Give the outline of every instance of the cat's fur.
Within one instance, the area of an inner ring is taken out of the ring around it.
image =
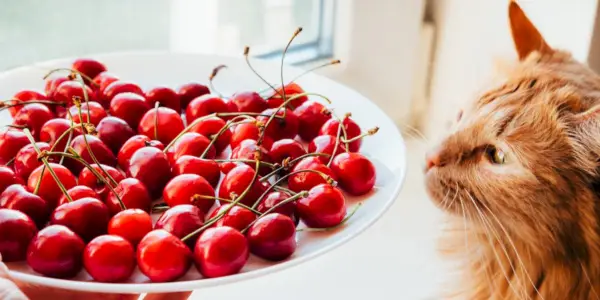
[[[600,179],[600,77],[584,65],[574,60],[570,54],[552,49],[516,3],[510,1],[509,14],[513,38],[520,61],[503,85],[482,95],[460,114],[454,128],[427,157],[426,185],[432,200],[448,213],[452,227],[442,243],[444,253],[462,261],[462,273],[455,277],[460,283],[451,297],[459,299],[543,299],[547,300],[584,299],[600,299],[600,200],[595,188]],[[502,164],[494,163],[491,158],[493,146],[504,151],[507,160]]]

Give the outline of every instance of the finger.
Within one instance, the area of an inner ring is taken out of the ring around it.
[[[3,265],[0,255],[0,299],[23,300],[29,300],[20,290],[9,278],[8,269],[4,263]]]
[[[189,298],[191,296],[192,292],[179,292],[175,293],[171,293],[153,294],[149,294],[144,297],[143,300],[185,300]]]

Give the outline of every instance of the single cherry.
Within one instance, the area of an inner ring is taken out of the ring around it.
[[[295,108],[294,113],[297,117],[299,122],[299,128],[298,133],[301,138],[306,141],[310,141],[317,137],[321,128],[327,121],[331,119],[331,112],[323,105],[318,102],[312,101],[308,101]]]
[[[96,60],[87,58],[81,58],[74,61],[71,68],[83,74],[92,79],[101,73],[107,70],[104,64]]]
[[[336,187],[326,184],[320,184],[311,189],[308,196],[304,198],[300,198],[297,202],[297,207],[298,213],[301,219],[307,227],[318,228],[325,228],[335,226],[341,223],[346,214],[346,206],[344,197],[341,191]]]
[[[164,146],[160,141],[152,140],[144,135],[135,135],[127,140],[123,145],[119,151],[117,157],[119,166],[126,171],[129,165],[129,161],[135,152],[139,149],[147,146],[156,148],[160,150],[164,150]]]
[[[15,157],[14,166],[14,171],[17,175],[26,180],[34,169],[43,164],[38,158],[38,154],[35,147],[31,144],[25,146],[20,150]],[[50,150],[50,146],[46,143],[41,142],[37,142],[36,145],[41,151]],[[54,158],[49,158],[50,161],[54,161]]]
[[[98,127],[99,122],[107,116],[106,112],[100,103],[92,101],[88,102],[81,103],[81,115],[83,118],[83,123],[79,115],[79,110],[76,106],[72,106],[69,108],[69,112],[73,119],[74,123],[79,124],[84,123],[88,123],[88,114],[89,116],[89,122]]]
[[[10,100],[18,100],[16,101],[10,101],[11,104],[16,104],[24,102],[29,102],[39,100],[48,100],[47,96],[37,91],[29,90],[24,90],[15,94]],[[16,115],[23,106],[24,105],[18,105],[9,108],[9,111],[12,117],[15,117]]]
[[[296,235],[296,227],[292,219],[285,215],[277,213],[270,213],[261,217],[248,229],[247,236],[251,252],[255,255],[271,261],[280,261],[286,259],[292,255],[297,248]]]
[[[112,235],[118,235],[129,241],[133,246],[137,246],[143,237],[153,229],[152,218],[146,211],[139,209],[127,209],[119,212],[110,219],[108,226],[108,233]]]
[[[189,103],[196,98],[206,94],[211,93],[207,86],[200,84],[191,82],[193,83],[188,83],[183,85],[179,88],[177,92],[180,98],[181,105],[182,109],[186,109]]]
[[[230,100],[237,106],[237,111],[244,112],[259,113],[267,109],[268,107],[267,101],[261,97],[258,93],[254,92],[242,92],[240,93],[235,93]]]
[[[343,124],[346,131],[347,136],[348,140],[358,136],[361,134],[361,129],[349,116],[345,116],[343,120]],[[319,133],[321,135],[328,135],[337,136],[337,133],[340,122],[335,119],[330,119],[323,125]],[[358,152],[361,146],[362,142],[362,138],[349,143],[349,151],[354,152]],[[341,136],[344,137],[343,133]]]
[[[147,212],[150,212],[152,198],[145,185],[135,178],[127,178],[120,181],[116,188],[114,189],[127,209],[140,209]],[[112,216],[123,210],[122,209],[118,200],[114,193],[110,192],[106,194],[105,202]]]
[[[54,146],[60,136],[65,132],[71,127],[70,121],[62,118],[56,118],[48,121],[43,125],[40,131],[40,141],[48,143],[52,147],[54,147],[56,151],[64,151],[68,140],[68,135],[60,140],[56,146]],[[72,137],[75,137],[81,134],[81,127],[76,127],[72,133]]]
[[[167,87],[156,87],[145,93],[146,100],[150,107],[154,107],[156,102],[159,102],[161,107],[167,107],[177,112],[181,112],[181,107],[179,95],[174,91]]]
[[[266,183],[260,182],[257,179],[253,184],[252,179],[254,178],[255,172],[252,167],[244,164],[240,164],[235,167],[224,176],[218,191],[218,198],[233,199],[234,195],[237,197],[241,196],[248,186],[252,183],[252,186],[249,191],[240,202],[247,205],[253,205],[260,196],[266,191],[267,187]]]
[[[8,187],[11,185],[16,184],[24,184],[23,178],[16,174],[17,173],[10,168],[6,166],[0,165],[0,194]]]
[[[24,126],[28,128],[36,141],[38,141],[40,137],[40,131],[43,125],[49,120],[54,118],[54,113],[46,106],[42,104],[36,103],[31,103],[23,106],[17,113],[14,118],[13,123],[15,125]]]
[[[198,118],[215,113],[222,113],[229,112],[228,106],[224,100],[220,97],[208,94],[206,94],[192,100],[187,107],[186,112],[186,119],[188,124],[189,124]]]
[[[72,139],[71,147],[79,156],[89,164],[96,163],[92,158],[87,146],[88,145],[98,162],[103,165],[114,166],[116,165],[116,157],[108,147],[108,146],[101,141],[98,137],[91,135],[85,135],[85,139],[87,139],[87,145],[83,135],[80,135]],[[73,173],[78,175],[84,167],[84,165],[77,161],[69,158],[66,158],[65,163]]]
[[[231,204],[224,203],[212,212],[209,218],[210,219],[214,218],[223,213],[223,212],[228,209],[230,210],[221,217],[213,226],[217,227],[226,226],[231,227],[239,231],[242,231],[254,221],[256,220],[257,216],[254,212],[251,211],[246,208],[239,206],[234,206],[230,209]]]
[[[170,162],[173,163],[180,157],[184,155],[189,155],[199,157],[202,155],[207,148],[209,149],[204,158],[210,159],[214,159],[216,156],[216,151],[213,145],[210,145],[211,141],[203,135],[195,132],[186,132],[174,143],[172,147],[168,149],[167,154]],[[208,148],[209,144],[210,148]]]
[[[172,234],[165,230],[159,229],[150,232],[141,240],[137,248],[137,263],[141,272],[149,278],[153,282],[167,282],[175,280],[187,273],[192,263],[192,253],[185,243]]]
[[[319,135],[310,142],[308,146],[308,152],[313,153],[318,153],[327,154],[330,156],[319,156],[319,159],[325,164],[329,162],[331,154],[332,155],[335,155],[346,152],[345,146],[343,142],[334,136],[328,135]],[[337,149],[334,154],[334,149],[336,149],[336,142],[337,144]]]
[[[0,165],[5,165],[9,162],[13,160],[18,152],[22,148],[30,143],[27,137],[21,130],[13,129],[9,128],[2,131],[0,131]]]
[[[105,198],[109,192],[111,194],[110,188],[105,185],[90,169],[84,168],[80,173],[78,177],[78,184],[89,187],[98,194],[100,195],[101,199]],[[108,173],[114,180],[117,184],[125,178],[124,174],[119,170],[110,166],[105,165],[101,165],[102,169]],[[105,182],[112,184],[112,182],[96,163],[89,165],[99,174],[101,175]]]
[[[108,116],[101,120],[96,129],[98,137],[102,142],[110,148],[115,155],[118,153],[124,143],[130,138],[135,135],[135,131],[123,120],[119,118],[111,116]]]
[[[295,192],[298,192],[311,189],[320,184],[328,183],[326,179],[320,174],[312,172],[301,172],[291,175],[288,179],[288,188]],[[305,170],[312,170],[321,172],[328,176],[333,180],[337,180],[337,177],[333,171],[328,167],[317,157],[308,157],[299,161],[292,170],[294,172]]]
[[[123,119],[131,128],[137,129],[139,123],[145,113],[151,109],[143,96],[135,93],[126,92],[115,95],[110,103],[110,115]]]
[[[180,239],[190,234],[204,225],[204,212],[196,206],[189,204],[182,204],[170,208],[161,215],[157,221],[154,228],[157,229],[164,229]],[[184,242],[192,249],[199,235],[194,235]]]
[[[171,168],[166,155],[159,149],[152,147],[144,147],[139,149],[134,153],[129,162],[128,173],[130,176],[135,178],[145,185],[152,197],[157,198],[161,195],[164,187],[171,178]]]
[[[185,127],[181,116],[175,111],[166,107],[160,107],[156,108],[153,108],[146,112],[140,121],[138,128],[139,133],[158,140],[163,143],[166,144],[170,143]],[[156,130],[155,125],[159,126]]]
[[[54,94],[58,86],[62,83],[66,81],[70,81],[71,79],[66,76],[57,76],[59,77],[54,77],[47,79],[45,86],[45,93],[48,99],[54,99]]]
[[[230,227],[225,226],[206,229],[200,236],[194,248],[194,258],[196,266],[199,271],[204,277],[211,278],[227,276],[238,273],[246,263],[249,257],[248,243],[245,236],[237,230]],[[228,249],[224,252],[222,249]]]
[[[265,129],[265,134],[269,136],[276,141],[282,139],[293,139],[297,135],[299,128],[299,122],[297,116],[290,110],[286,108],[285,116],[286,117],[282,119],[278,118],[274,118]],[[270,117],[267,117],[273,115],[276,111],[276,116],[284,117],[284,111],[275,109],[268,109],[262,112],[263,115],[257,117],[256,120],[266,125]]]
[[[201,121],[193,127],[192,127],[191,131],[201,134],[205,136],[210,139],[222,129],[227,123],[222,119],[217,117],[211,117]],[[219,136],[214,144],[217,154],[220,154],[229,145],[231,137],[231,133],[228,129]]]
[[[86,271],[91,275],[93,279],[99,282],[121,282],[127,280],[133,273],[136,261],[134,248],[130,242],[119,236],[115,235],[103,235],[95,238],[85,247],[83,255],[83,263]]]
[[[113,98],[117,95],[121,93],[134,93],[139,95],[144,96],[142,89],[136,84],[128,81],[117,80],[112,82],[103,89],[99,97],[104,105],[111,105]]]
[[[47,202],[39,196],[27,191],[23,185],[19,184],[14,184],[6,188],[3,193],[0,194],[0,208],[12,209],[20,211],[24,213],[34,221],[38,228],[43,228],[49,218],[50,211]]]
[[[73,187],[67,191],[67,193],[73,201],[78,200],[84,198],[89,198],[89,197],[101,200],[101,197],[94,190],[87,186],[83,185],[78,185],[74,187]],[[65,195],[61,196],[61,197],[58,202],[58,206],[65,204],[69,202],[68,198]]]
[[[29,245],[27,252],[27,264],[35,271],[45,276],[59,278],[71,278],[78,274],[82,267],[82,255],[85,247],[85,243],[80,237],[67,227],[60,225],[50,225],[37,233]]]
[[[43,164],[34,170],[29,177],[27,183],[27,187],[29,191],[34,191],[40,180],[41,183],[37,194],[43,199],[47,201],[49,207],[53,208],[57,206],[58,201],[62,195],[62,191],[61,190],[50,173]],[[49,163],[50,168],[54,171],[62,185],[68,190],[76,185],[76,180],[72,173],[64,166],[54,163]],[[42,176],[42,170],[44,171]]]
[[[277,108],[281,106],[284,102],[282,97],[283,93],[281,87],[277,87],[277,92],[273,92],[273,95],[268,98],[267,102],[270,108]],[[305,91],[296,83],[292,82],[284,86],[285,98],[288,99],[297,95],[305,93]],[[293,108],[297,108],[308,100],[308,96],[304,95],[291,101],[288,105]]]
[[[98,236],[106,233],[107,228],[110,217],[108,208],[105,204],[96,198],[87,197],[63,204],[58,206],[51,215],[50,220],[50,224],[57,224],[66,226],[72,230],[87,242]]]
[[[249,139],[257,141],[261,134],[259,129],[255,123],[243,123],[237,125],[232,128],[231,132],[231,136],[230,143],[231,149],[235,149],[243,141]],[[266,149],[270,149],[273,143],[273,139],[269,136],[265,136],[262,144]]]
[[[335,157],[332,163],[331,168],[338,178],[340,187],[350,194],[357,196],[364,195],[373,189],[376,179],[376,171],[374,166],[368,158],[359,153],[341,153]]]
[[[263,199],[262,199],[257,208],[258,212],[264,213],[274,207],[277,206],[272,212],[282,214],[288,216],[294,223],[296,226],[299,222],[299,218],[297,214],[296,202],[292,201],[282,205],[278,204],[291,197],[288,193],[275,191],[276,192],[271,192]]]
[[[263,162],[272,163],[273,161],[269,154],[268,150],[261,146],[257,146],[257,141],[249,139],[245,140],[231,152],[231,159],[233,160],[237,159],[254,160],[256,156],[257,151],[260,151],[261,155],[260,160]],[[270,167],[263,165],[259,167],[259,173],[264,176],[272,171]],[[245,163],[253,168],[255,167],[255,162],[247,162]]]
[[[208,213],[210,209],[215,203],[215,199],[206,199],[199,196],[214,197],[215,193],[214,189],[206,179],[196,174],[183,174],[175,177],[168,182],[163,191],[163,200],[171,207],[183,204],[193,204],[202,210],[204,214]]]
[[[98,95],[97,99],[101,100],[101,95],[105,88],[113,82],[114,82],[120,79],[114,74],[107,71],[105,71],[100,73],[93,78],[93,82],[94,82],[96,86],[95,87]],[[109,103],[100,103],[106,108]]]
[[[291,139],[282,139],[273,143],[269,152],[269,155],[274,163],[283,164],[284,160],[292,160],[297,158],[308,153],[306,151],[301,143],[295,140]]]
[[[207,159],[201,159],[197,157],[188,155],[183,155],[176,160],[172,167],[173,175],[174,176],[185,174],[194,174],[199,175],[205,178],[211,185],[211,186],[216,187],[221,177],[221,171],[218,163],[213,160]]]
[[[0,208],[0,254],[4,262],[23,261],[26,257],[27,249],[30,242],[37,232],[36,224],[25,214],[17,210]]]
[[[57,102],[64,103],[68,107],[73,106],[73,98],[75,97],[79,98],[82,103],[85,103],[85,96],[87,93],[87,101],[96,101],[96,96],[92,89],[86,85],[82,85],[80,81],[65,81],[58,86],[55,91],[53,95],[53,100]],[[66,111],[59,112],[57,109],[57,117],[66,117]]]

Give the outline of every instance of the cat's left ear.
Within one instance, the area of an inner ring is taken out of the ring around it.
[[[550,54],[554,51],[546,42],[540,33],[537,29],[525,14],[519,5],[513,0],[511,0],[509,6],[509,17],[511,30],[514,43],[520,60],[525,59],[530,54],[536,50],[542,54]]]

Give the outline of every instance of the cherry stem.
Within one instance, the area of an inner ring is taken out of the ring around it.
[[[296,158],[288,161],[284,160],[281,166],[274,170],[270,173],[264,176],[259,180],[264,181],[265,181],[282,170],[288,169],[289,167],[290,166],[303,159],[307,157],[320,156],[330,156],[329,154],[325,153],[307,153]]]
[[[73,133],[75,129],[75,126],[73,118],[69,110],[67,110],[67,115],[69,116],[70,120],[71,124],[70,122],[69,134],[65,148],[63,152],[67,152],[67,151],[70,147],[71,142],[73,137]],[[59,164],[63,165],[64,157],[61,157]],[[55,142],[55,146],[61,139],[61,137],[59,137],[59,139]],[[53,147],[52,146],[51,151],[55,148]]]
[[[236,122],[239,119],[246,119],[244,120],[253,119],[250,121],[255,121],[254,119],[248,116],[237,116],[230,120],[214,135],[212,137],[210,142],[199,158],[203,159],[209,151],[211,147],[215,144],[218,138],[227,130],[231,127],[237,125],[247,122],[242,121]]]
[[[82,87],[83,94],[85,103],[86,103],[87,109],[88,110],[87,115],[87,123],[91,123],[90,118],[91,114],[91,110],[89,104],[89,96],[87,92],[86,85],[84,81],[82,76],[83,74],[79,72],[78,71],[79,77],[76,77],[81,85]],[[80,117],[80,122],[83,123],[83,119],[81,117],[81,112],[79,113]]]
[[[244,54],[245,60],[248,66],[254,74],[270,87],[275,93],[281,95],[279,96],[283,97],[281,93],[271,84],[258,73],[253,67],[250,63],[249,58],[249,51],[250,49],[247,45],[244,49]]]
[[[213,69],[211,74],[209,77],[209,86],[210,90],[216,94],[220,97],[223,98],[223,95],[216,89],[215,88],[213,82],[214,77],[218,74],[221,69],[227,68],[227,66],[225,65],[219,65]]]
[[[9,166],[13,163],[14,163],[14,162],[16,158],[17,157],[14,157],[7,162],[6,163],[6,164],[4,165]]]
[[[292,42],[298,34],[302,31],[302,27],[298,27],[288,42],[282,54],[280,70],[281,83],[282,87],[281,89],[282,91],[282,100],[285,101],[286,99],[285,89],[284,82],[284,62],[285,56]],[[285,109],[284,111],[284,117],[285,115]]]
[[[154,124],[154,134],[155,140],[158,140],[158,120],[159,108],[160,102],[157,101],[154,106],[155,111]]]
[[[338,59],[319,65],[306,70],[300,74],[295,77],[286,84],[286,86],[294,82],[307,74],[315,71],[322,68],[333,65],[339,64],[342,62]],[[260,91],[259,90],[259,94],[262,94],[271,88],[266,88]]]
[[[346,152],[349,152],[349,142],[347,142],[348,138],[348,135],[344,123],[343,125],[343,120],[351,116],[351,113],[346,113],[344,117],[344,119],[339,118],[336,114],[332,111],[333,116],[337,119],[339,124],[338,126],[341,127],[342,132],[344,136],[344,141],[345,147]]]
[[[280,178],[272,185],[263,192],[263,193],[257,200],[253,205],[252,208],[256,208],[260,203],[265,196],[276,186],[285,180],[289,177],[296,174],[308,172],[317,174],[324,178],[326,182],[332,185],[336,185],[336,182],[328,175],[320,171],[316,170],[308,169],[304,169],[306,170],[301,170],[295,171],[285,175]]]
[[[332,164],[333,160],[337,154],[338,149],[340,142],[342,130],[343,127],[340,122],[340,124],[337,130],[335,143],[334,148],[332,152],[332,154],[326,166],[328,167]],[[346,148],[348,147],[348,143],[346,143]]]
[[[41,159],[43,163],[48,170],[55,181],[57,185],[61,190],[69,202],[73,201],[66,189],[52,168],[51,168],[49,163],[46,157],[42,157]],[[25,133],[30,142],[33,146],[39,156],[42,152],[37,145],[29,129],[24,129],[24,133]],[[41,182],[43,177],[41,175],[43,175],[42,173],[39,177],[39,182]]]
[[[76,70],[68,68],[56,68],[58,69],[54,69],[48,72],[43,78],[45,80],[52,74],[61,71],[67,71],[71,73],[70,76],[71,78],[72,76],[72,74],[77,74],[82,77],[89,81],[90,83],[96,87],[99,87],[99,84],[95,83],[92,78]]]
[[[294,194],[295,192],[287,188],[280,186],[274,186],[274,190],[285,192],[289,194]]]
[[[319,231],[321,232],[326,231],[332,230],[340,227],[346,223],[356,212],[362,205],[362,202],[359,202],[352,210],[339,224],[329,227],[313,228],[309,227],[305,228],[301,228],[296,230],[297,232],[308,231],[312,232]]]
[[[0,102],[0,111],[2,111],[9,108],[26,105],[29,104],[37,104],[54,105],[66,107],[66,104],[61,102],[56,102],[48,100],[32,100],[24,101],[17,99],[11,99],[13,100],[8,100]],[[8,102],[13,102],[15,101],[18,103],[6,104]]]
[[[273,206],[260,215],[258,218],[253,221],[242,230],[241,233],[243,234],[262,217],[272,212],[278,208],[284,205],[297,200],[301,198],[303,198],[307,197],[309,193],[307,191],[303,191],[301,192],[296,194],[290,197],[285,199],[278,203]]]
[[[344,140],[345,143],[350,143],[360,139],[364,137],[373,135],[377,133],[379,129],[379,127],[375,127],[355,137],[348,140]]]
[[[213,159],[213,161],[218,162],[237,162],[250,163],[255,162],[255,160],[249,159]],[[260,161],[260,165],[269,167],[270,168],[276,168],[277,165],[271,163]]]
[[[234,201],[224,198],[214,196],[210,196],[202,195],[197,194],[192,197],[203,199],[216,200],[229,203],[233,203]],[[252,212],[258,215],[259,215],[262,213],[244,204],[238,202],[236,205],[251,211]]]

